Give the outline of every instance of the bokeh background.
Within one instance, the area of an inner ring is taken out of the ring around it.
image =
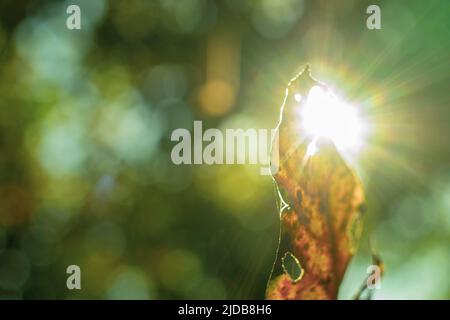
[[[372,125],[372,132],[355,166],[366,187],[368,206],[364,241],[345,278],[340,297],[351,298],[365,278],[370,259],[367,247],[369,237],[387,265],[381,288],[374,293],[377,299],[450,299],[449,273],[450,269],[450,92],[450,6],[448,1],[379,1],[235,0],[24,1],[2,0],[0,4],[0,298],[113,299],[119,298],[154,299],[247,299],[262,298],[275,254],[279,225],[271,178],[259,175],[258,165],[174,165],[170,160],[170,133],[176,128],[192,129],[194,120],[202,120],[204,128],[272,128],[276,125],[285,85],[308,62],[314,76],[330,85],[336,93],[360,108]],[[66,267],[72,264],[82,267],[82,290],[66,289]],[[372,3],[381,6],[382,30],[366,29],[366,7]],[[66,6],[74,3],[81,7],[82,30],[66,29]]]

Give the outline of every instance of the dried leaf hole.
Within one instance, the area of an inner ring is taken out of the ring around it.
[[[284,271],[290,278],[294,283],[299,281],[303,277],[304,271],[298,259],[290,252],[286,252],[284,256],[282,258],[282,266]]]

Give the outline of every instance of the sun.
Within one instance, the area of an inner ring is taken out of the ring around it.
[[[339,100],[330,90],[326,90],[318,86],[313,86],[308,93],[306,100],[299,109],[300,125],[302,131],[309,139],[312,142],[308,148],[308,155],[313,155],[317,149],[315,143],[319,138],[325,138],[333,141],[336,147],[343,155],[356,154],[363,148],[368,131],[368,127],[359,114],[358,109],[351,105]],[[298,103],[304,98],[299,94],[295,94],[294,97]]]

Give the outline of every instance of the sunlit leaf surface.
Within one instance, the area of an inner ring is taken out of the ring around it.
[[[299,95],[305,98],[312,87],[317,86],[326,88],[321,84],[312,79],[308,68],[290,82],[282,109],[279,127],[279,170],[273,174],[280,200],[280,209],[281,231],[278,253],[266,293],[268,299],[336,299],[341,281],[359,240],[362,226],[361,217],[364,207],[364,195],[362,187],[356,175],[343,159],[332,141],[322,138],[313,140],[302,135],[299,130],[296,116],[298,110],[305,107],[306,99],[298,99]]]

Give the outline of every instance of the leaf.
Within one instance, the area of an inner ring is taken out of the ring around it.
[[[267,299],[337,299],[338,290],[349,262],[356,249],[362,229],[361,217],[364,210],[364,193],[360,181],[341,156],[332,141],[321,139],[316,141],[302,136],[299,131],[298,109],[304,108],[305,98],[299,101],[298,96],[305,97],[313,86],[320,86],[326,90],[326,86],[312,78],[308,67],[289,83],[281,110],[280,121],[277,128],[278,138],[278,150],[272,149],[272,162],[278,164],[278,171],[272,173],[279,199],[280,219],[280,239],[278,251],[266,292]],[[311,157],[307,151],[312,142],[317,152]],[[279,151],[279,161],[274,153]]]

